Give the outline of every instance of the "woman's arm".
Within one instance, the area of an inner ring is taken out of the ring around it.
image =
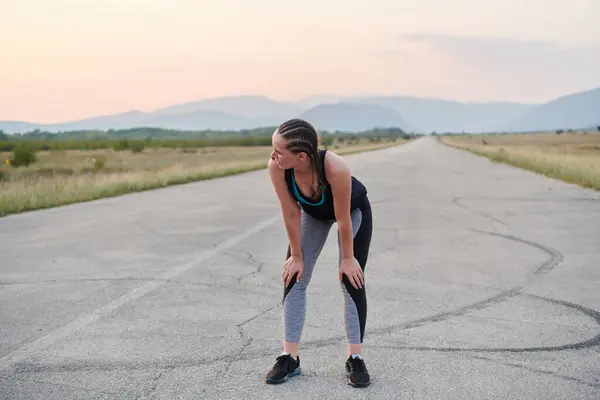
[[[350,211],[352,181],[350,168],[343,158],[332,153],[326,161],[327,174],[334,196],[334,203],[335,213],[339,231],[342,254],[342,258],[339,271],[339,279],[342,280],[344,275],[346,275],[351,285],[357,289],[362,288],[364,284],[364,275],[360,265],[354,256],[353,241],[353,230]]]
[[[283,170],[279,169],[275,161],[271,159],[268,164],[269,174],[273,185],[281,206],[282,214],[290,245],[291,255],[302,260],[300,228],[300,208],[289,192],[286,184]]]
[[[340,239],[343,259],[350,259],[354,257],[353,244],[353,230],[350,212],[351,194],[351,189],[352,185],[350,168],[344,159],[334,153],[328,153],[325,163],[326,165],[326,175],[329,183],[330,183],[334,198],[334,206],[336,219],[340,235]]]

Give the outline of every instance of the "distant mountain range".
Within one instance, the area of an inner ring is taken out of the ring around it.
[[[527,104],[511,102],[464,103],[450,100],[401,96],[355,96],[347,97],[331,95],[314,96],[295,102],[275,101],[264,96],[252,95],[231,96],[207,99],[174,105],[149,112],[135,110],[122,113],[54,124],[41,124],[17,121],[0,121],[0,129],[7,133],[23,132],[38,129],[53,132],[73,130],[100,130],[133,128],[142,126],[186,130],[237,130],[276,125],[289,118],[298,117],[308,120],[321,130],[360,131],[375,128],[398,127],[407,132],[431,133],[462,132],[473,133],[496,132],[533,131],[565,129],[589,129],[600,125],[600,87],[586,91],[566,95],[542,104]]]

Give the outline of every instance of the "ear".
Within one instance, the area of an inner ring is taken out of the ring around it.
[[[301,161],[305,161],[307,159],[308,155],[304,152],[299,152],[298,155],[298,160]]]

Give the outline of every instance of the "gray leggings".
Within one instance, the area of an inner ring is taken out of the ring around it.
[[[304,267],[303,275],[300,281],[293,277],[289,286],[284,289],[283,306],[284,328],[284,341],[299,343],[305,319],[306,307],[306,290],[311,278],[314,267],[327,239],[330,229],[334,222],[318,220],[301,210],[301,245]],[[361,344],[364,336],[367,308],[365,285],[359,289],[353,287],[345,275],[340,283],[344,299],[344,317],[346,337],[349,344]],[[368,200],[363,208],[354,210],[351,215],[354,239],[354,255],[364,272],[369,250],[372,232],[372,222],[371,209]],[[341,262],[341,251],[340,240],[338,231],[339,262]],[[289,245],[286,259],[290,257],[290,250]]]

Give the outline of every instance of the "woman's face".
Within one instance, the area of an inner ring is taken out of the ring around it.
[[[271,157],[277,164],[281,169],[287,169],[294,168],[298,164],[299,160],[299,154],[295,154],[290,151],[286,148],[287,140],[277,133],[277,132],[272,135],[272,142],[273,150],[271,154]]]

